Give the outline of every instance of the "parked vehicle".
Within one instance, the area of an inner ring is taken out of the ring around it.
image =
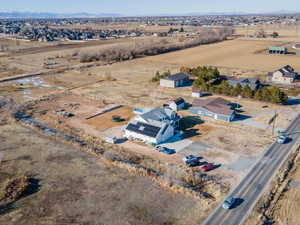
[[[277,139],[277,143],[282,144],[286,143],[288,139],[287,137],[282,135],[283,136],[279,136]]]
[[[224,202],[222,206],[224,209],[231,209],[234,204],[236,200],[234,197],[231,196],[227,198]]]
[[[160,152],[170,155],[174,154],[177,152],[175,150],[166,148],[160,151]]]
[[[196,156],[192,155],[188,155],[183,157],[183,162],[185,163],[187,161],[192,160],[198,158]]]
[[[161,146],[157,146],[154,148],[158,151],[161,151],[168,148]]]
[[[118,140],[116,137],[106,137],[105,141],[106,139],[106,142],[113,144],[116,144]]]
[[[183,159],[182,159],[185,164],[190,167],[198,166],[200,162],[201,157],[199,157],[192,155],[186,155],[188,156],[184,156]]]
[[[201,170],[206,172],[214,169],[215,167],[213,163],[207,163],[199,168],[201,169]]]
[[[175,150],[171,149],[161,146],[156,146],[156,150],[163,153],[171,155],[171,154],[175,154],[177,152]]]

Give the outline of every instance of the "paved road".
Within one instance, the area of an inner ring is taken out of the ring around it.
[[[230,195],[238,199],[239,205],[232,209],[228,210],[223,209],[221,205],[211,214],[203,224],[204,225],[240,225],[244,222],[247,217],[248,213],[252,210],[255,204],[263,192],[264,189],[271,180],[281,166],[286,160],[289,154],[291,153],[300,137],[300,115],[293,121],[290,125],[287,130],[289,137],[293,139],[286,144],[282,144],[274,143],[267,149],[262,157]]]

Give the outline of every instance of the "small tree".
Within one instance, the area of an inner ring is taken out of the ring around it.
[[[231,90],[231,95],[233,96],[237,96],[241,94],[242,92],[242,87],[239,83],[232,89]]]
[[[266,38],[267,35],[266,34],[264,30],[265,29],[260,28],[262,29],[258,29],[255,34],[256,37],[259,38]]]
[[[275,38],[279,37],[279,33],[277,32],[273,32],[271,35],[271,37]]]
[[[243,88],[242,92],[242,96],[246,98],[252,98],[253,94],[251,89],[249,85],[247,85]]]

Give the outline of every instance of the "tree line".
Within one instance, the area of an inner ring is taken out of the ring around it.
[[[80,61],[83,63],[88,62],[99,61],[118,62],[132,59],[145,56],[150,56],[169,52],[179,50],[196,46],[203,44],[207,44],[225,40],[233,34],[234,30],[230,27],[224,27],[217,29],[208,28],[206,29],[202,29],[196,38],[191,39],[180,42],[172,40],[165,39],[155,40],[145,40],[126,43],[108,47],[98,52],[87,53],[87,52],[80,54]]]
[[[249,85],[242,87],[239,83],[234,87],[230,85],[228,81],[221,77],[218,68],[207,67],[203,66],[204,67],[188,68],[181,68],[181,72],[187,73],[195,77],[193,84],[193,86],[199,88],[203,91],[230,96],[241,96],[241,97],[254,99],[260,101],[270,102],[272,103],[281,104],[285,103],[288,99],[288,97],[285,92],[284,92],[277,87],[273,86],[263,86],[253,91]]]

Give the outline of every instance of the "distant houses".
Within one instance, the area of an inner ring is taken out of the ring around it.
[[[212,118],[217,120],[221,120],[225,121],[230,122],[234,120],[236,114],[231,102],[219,97],[220,98],[200,99],[195,99],[190,110],[191,113],[196,114],[203,116]]]
[[[299,50],[300,50],[300,44],[295,44],[293,47],[294,49]]]
[[[124,136],[129,139],[132,139],[141,141],[151,145],[156,145],[164,142],[174,136],[175,132],[179,125],[180,117],[176,113],[176,112],[169,107],[164,107],[160,108],[156,108],[135,117],[134,120],[130,121],[124,130]]]
[[[248,85],[251,89],[252,90],[256,90],[260,88],[261,87],[261,83],[260,83],[259,79],[253,78],[240,78],[242,79],[234,80],[228,80],[229,85],[233,86],[231,87],[236,87],[239,83],[243,89],[245,87]]]
[[[271,82],[281,84],[292,84],[296,80],[299,75],[297,72],[295,72],[294,68],[288,65],[278,70],[273,73],[270,73],[271,78]]]
[[[272,46],[268,48],[268,53],[271,54],[288,54],[288,49],[286,47],[276,46]]]
[[[176,73],[178,74],[170,75],[168,76],[160,79],[160,86],[174,88],[182,87],[188,85],[190,82],[189,75],[188,75],[184,73]]]

